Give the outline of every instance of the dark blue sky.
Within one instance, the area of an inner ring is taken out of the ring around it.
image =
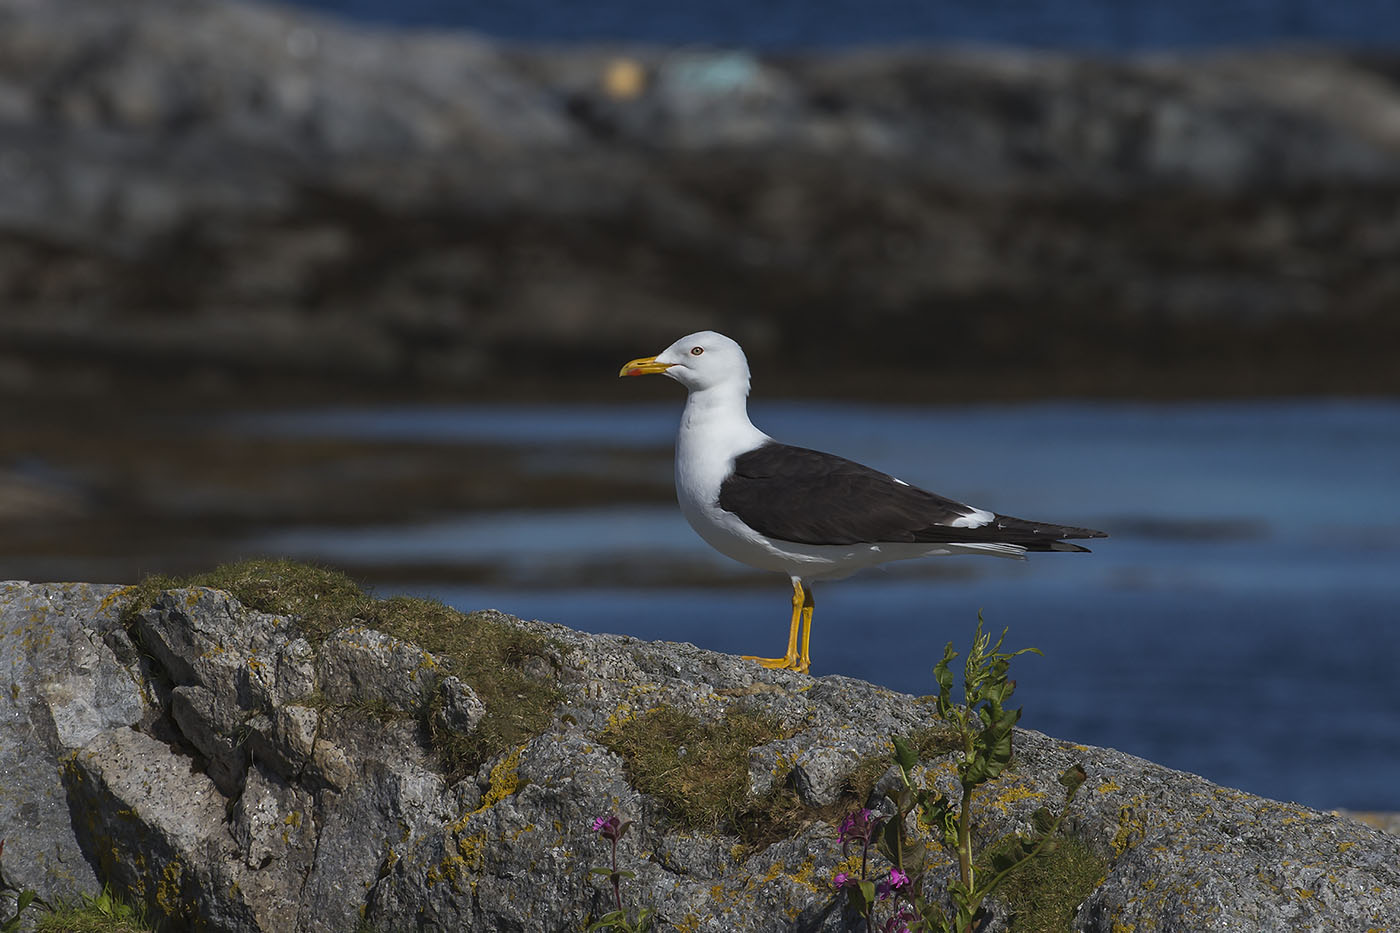
[[[513,0],[507,3],[467,2],[463,0],[300,0],[300,4],[364,20],[415,26],[443,26],[473,29],[502,37],[535,40],[581,40],[614,39],[786,48],[922,41],[973,41],[1112,52],[1151,49],[1196,49],[1280,42],[1321,42],[1400,47],[1400,0],[707,0],[683,4],[652,0]]]

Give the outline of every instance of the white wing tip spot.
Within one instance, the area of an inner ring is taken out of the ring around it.
[[[980,528],[993,520],[994,514],[985,510],[970,507],[970,513],[956,519],[949,523],[951,527],[972,528]]]

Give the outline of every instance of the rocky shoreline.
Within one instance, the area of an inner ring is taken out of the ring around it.
[[[372,30],[285,8],[220,0],[1,0],[0,18],[0,394],[32,401],[132,398],[169,405],[362,394],[543,395],[595,385],[598,371],[704,325],[742,340],[772,389],[889,396],[914,385],[926,399],[1029,395],[1400,392],[1392,354],[1400,342],[1400,284],[1388,259],[1400,252],[1400,57],[1319,49],[1113,60],[998,49],[891,49],[791,56],[644,47],[540,47],[489,42],[477,36]]]
[[[806,678],[685,645],[590,635],[486,611],[465,615],[414,600],[371,601],[339,574],[285,564],[225,567],[208,578],[226,588],[0,583],[0,665],[12,687],[0,693],[0,823],[6,879],[50,897],[92,893],[104,883],[179,928],[231,931],[324,931],[421,929],[576,930],[611,908],[607,882],[588,873],[608,855],[593,821],[612,812],[636,823],[619,848],[629,902],[657,909],[661,929],[847,931],[857,923],[829,882],[845,862],[836,829],[843,808],[872,803],[889,780],[889,737],[928,735],[932,704],[843,677]],[[1080,861],[1065,919],[1075,931],[1394,930],[1400,923],[1400,838],[1341,816],[1248,795],[1108,749],[1086,747],[1018,729],[1012,768],[975,798],[978,847],[1028,829],[1035,808],[1063,797],[1055,776],[1076,763],[1088,779],[1071,805],[1062,848]],[[759,730],[687,793],[654,781],[637,759],[641,747],[681,766],[741,720]],[[924,743],[917,773],[938,786],[951,779],[949,751]],[[1010,893],[993,901],[990,930],[1014,930],[1035,889],[1019,901]],[[689,812],[731,770],[739,795],[722,810]],[[660,716],[670,731],[635,731]]]

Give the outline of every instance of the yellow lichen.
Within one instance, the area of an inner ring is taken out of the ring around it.
[[[125,598],[139,588],[134,585],[129,585],[113,591],[103,598],[100,602],[98,608],[99,612],[105,612],[111,609],[116,602]]]
[[[463,863],[468,869],[474,872],[479,872],[484,865],[484,853],[487,840],[485,831],[473,835],[458,838],[457,848]]]
[[[506,756],[491,769],[490,776],[490,785],[480,805],[475,812],[480,812],[496,804],[515,793],[519,785],[518,767],[521,754],[524,749],[523,744]]]
[[[989,804],[996,807],[1003,815],[1007,814],[1009,805],[1024,800],[1042,800],[1046,796],[1044,792],[1031,790],[1026,787],[1017,785],[1007,788],[998,792]]]
[[[793,882],[806,888],[815,893],[822,893],[824,887],[818,884],[814,878],[815,866],[815,857],[809,855],[793,874],[788,876]]]
[[[186,905],[181,895],[183,868],[180,860],[176,858],[167,863],[157,884],[156,893],[156,903],[165,914],[172,918],[180,916]]]
[[[675,923],[675,928],[678,933],[698,933],[700,926],[700,918],[692,912],[688,912],[683,918]]]
[[[1135,808],[1142,805],[1146,799],[1141,795],[1136,795],[1129,804],[1119,808],[1118,828],[1110,844],[1114,852],[1115,858],[1122,855],[1142,840],[1146,833],[1146,825],[1136,814]]]

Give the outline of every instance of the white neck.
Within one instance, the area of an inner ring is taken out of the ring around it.
[[[746,412],[747,385],[724,384],[691,391],[682,414],[676,449],[676,481],[683,500],[687,491],[698,498],[703,490],[716,490],[737,455],[760,445],[771,439],[751,423]]]

